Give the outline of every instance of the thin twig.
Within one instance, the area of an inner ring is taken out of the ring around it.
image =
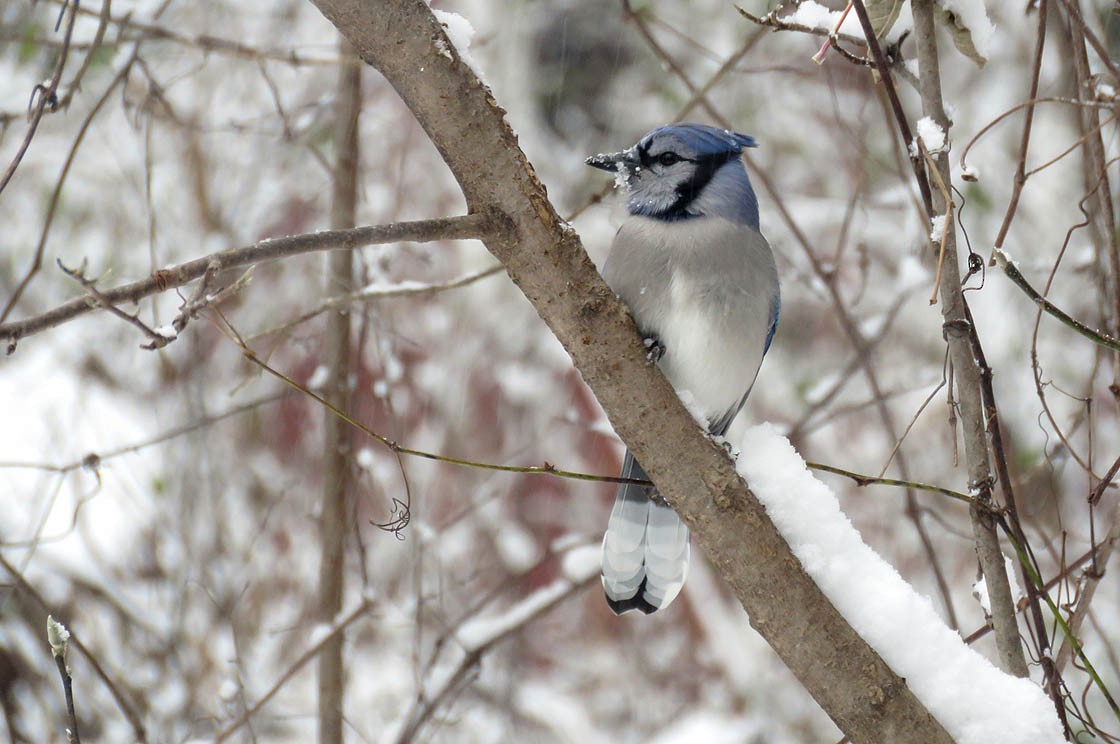
[[[914,146],[915,139],[911,132],[909,123],[893,82],[890,66],[879,43],[865,6],[862,0],[854,0],[854,6],[865,36],[865,40],[874,60],[883,85],[886,91],[915,175],[927,217],[931,220],[935,213],[932,204],[931,190],[926,173],[917,150]]]
[[[693,97],[697,98],[699,105],[706,109],[713,118],[720,118],[719,112],[715,109],[706,96],[698,96],[699,88],[692,82],[676,60],[659,44],[646,24],[640,13],[634,11],[630,4],[630,0],[621,0],[624,11],[628,19],[633,22],[651,50],[663,63],[685,86]]]
[[[753,48],[762,37],[761,29],[751,35],[734,54],[730,55],[708,79],[704,84],[697,89],[689,100],[677,113],[675,120],[680,121],[684,119],[701,100],[705,99],[711,89],[727,75]]]
[[[929,301],[930,306],[936,304],[941,282],[946,253],[946,246],[949,234],[954,229],[953,223],[955,203],[923,141],[919,138],[916,142],[922,156],[926,163],[928,171],[932,173],[937,186],[945,205],[945,212],[942,216],[944,221],[941,227],[936,274],[933,287]]]
[[[329,632],[305,650],[288,669],[284,672],[261,698],[238,718],[220,731],[215,738],[217,744],[227,740],[231,735],[248,722],[250,718],[258,712],[309,662],[317,656],[323,646],[330,642],[373,607],[373,600],[364,596],[358,607],[332,626]]]
[[[1011,281],[1027,295],[1039,308],[1079,334],[1096,344],[1112,351],[1120,352],[1120,342],[1101,331],[1092,329],[1071,317],[1052,302],[1041,295],[1025,278],[1019,270],[1016,263],[1006,252],[997,248],[993,253],[996,265],[1000,267]]]
[[[281,401],[294,394],[291,390],[283,389],[279,392],[259,398],[231,409],[169,430],[144,440],[103,452],[91,452],[77,460],[61,464],[7,461],[0,461],[0,468],[25,468],[63,474],[83,468],[96,472],[102,464],[119,456],[140,451],[148,447],[163,443],[206,427],[218,422],[256,409],[264,405]]]
[[[71,631],[69,640],[78,650],[91,666],[97,676],[107,688],[119,708],[129,723],[136,741],[148,742],[146,730],[140,717],[126,698],[120,686],[110,677],[96,657],[82,642],[78,636]],[[43,612],[51,612],[51,605],[0,552],[0,564],[11,577],[17,589],[25,592]]]
[[[1117,116],[1113,115],[1102,122],[1097,122],[1093,127],[1065,149],[1057,155],[1044,162],[1043,164],[1032,169],[1026,172],[1025,177],[1029,177],[1053,165],[1063,159],[1072,152],[1077,149],[1097,135],[1103,128],[1113,123],[1117,120]]]
[[[825,41],[817,52],[811,59],[815,63],[819,65],[824,63],[827,52],[830,48],[834,47],[839,50],[840,48],[838,44],[834,44],[832,40],[837,39],[840,30],[848,16],[853,6],[852,0],[848,0],[844,8]]]
[[[1096,506],[1104,492],[1110,485],[1120,469],[1120,457],[1118,457],[1113,464],[1093,489],[1087,499],[1087,502],[1091,505]],[[1120,514],[1120,510],[1118,510],[1117,514]]]
[[[884,475],[888,469],[893,459],[912,429],[916,424],[919,418],[940,391],[946,387],[946,378],[944,375],[940,381],[923,401],[912,417],[910,422],[896,442],[883,465],[879,473],[880,478]],[[943,372],[947,372],[947,363],[943,365]]]
[[[330,66],[364,64],[359,60],[342,58],[336,55],[324,56],[314,56],[283,48],[262,49],[237,40],[206,34],[191,35],[172,27],[159,25],[150,21],[137,20],[131,11],[120,15],[110,16],[109,23],[119,28],[119,40],[124,42],[147,41],[166,41],[199,50],[206,54],[226,55],[251,61],[261,60],[282,63],[291,67],[310,66]],[[79,15],[96,18],[101,12],[80,8]],[[51,0],[57,4],[65,4],[69,0]]]
[[[775,15],[776,10],[781,10],[780,6],[762,16],[756,15],[737,5],[736,10],[745,18],[758,26],[770,28],[776,31],[789,31],[827,38],[838,36],[834,30],[831,31],[827,29],[809,26],[788,21]],[[863,39],[853,36],[843,35],[838,37],[854,43],[862,43]]]
[[[67,85],[67,90],[58,103],[58,109],[67,109],[76,93],[81,90],[81,84],[85,75],[92,66],[96,58],[96,53],[101,47],[111,16],[111,0],[102,0],[98,18],[98,26],[92,42],[85,46],[87,52],[79,68]],[[71,50],[75,45],[71,44]]]
[[[318,306],[278,326],[261,331],[245,338],[250,342],[266,336],[284,332],[313,319],[324,313],[341,308],[354,303],[374,303],[382,300],[431,295],[445,291],[464,287],[486,278],[502,273],[505,268],[498,264],[486,269],[468,274],[445,281],[428,284],[372,285],[350,293],[329,297]]]
[[[1106,571],[1106,567],[1117,544],[1120,540],[1120,508],[1114,512],[1111,526],[1105,538],[1092,552],[1091,566],[1086,570],[1075,608],[1068,621],[1069,638],[1064,637],[1055,656],[1054,665],[1060,673],[1072,657],[1075,649],[1070,640],[1078,638],[1080,629],[1090,610],[1092,601]],[[1100,484],[1105,487],[1115,475],[1120,464],[1119,457]],[[1099,497],[1099,491],[1095,489],[1089,500],[1094,496]]]
[[[1058,422],[1047,399],[1044,389],[1046,385],[1042,378],[1042,370],[1038,350],[1038,342],[1044,310],[1039,306],[1036,312],[1031,336],[1030,359],[1035,391],[1045,416],[1067,452],[1091,478],[1095,477],[1091,463],[1088,459],[1082,456],[1070,440],[1070,436]],[[1048,275],[1046,282],[1040,295],[1044,297],[1048,294],[1073,236],[1077,230],[1090,226],[1093,217],[1086,205],[1093,195],[1103,184],[1103,171],[1091,190],[1078,201],[1078,208],[1084,218],[1069,228]],[[1089,380],[1094,379],[1095,373],[1088,375]]]
[[[70,634],[66,627],[48,615],[47,622],[47,629],[48,641],[62,681],[69,724],[67,731],[67,739],[70,744],[80,744],[80,735],[74,702],[72,677],[67,660]]]
[[[74,141],[71,145],[48,204],[43,226],[31,265],[0,313],[0,325],[7,319],[28,286],[41,268],[47,239],[60,200],[63,187],[79,149],[92,123],[110,97],[113,91],[126,79],[133,64],[138,57],[140,47],[138,43],[134,48],[131,55],[111,81],[82,122]]]
[[[145,348],[154,349],[161,348],[173,340],[175,336],[166,336],[157,332],[141,321],[137,315],[130,315],[124,312],[111,303],[96,287],[96,282],[85,276],[86,262],[85,258],[80,266],[75,269],[68,268],[62,263],[61,259],[57,259],[57,264],[63,273],[79,282],[98,306],[115,316],[139,329],[149,340],[149,344]]]
[[[79,7],[79,0],[65,0],[60,11],[59,22],[69,12],[67,23],[59,53],[51,77],[46,84],[39,83],[34,88],[31,95],[28,129],[15,155],[0,180],[0,194],[7,186],[30,146],[42,118],[48,109],[53,113],[58,107],[57,92],[70,49],[71,38]],[[9,307],[0,316],[0,323],[6,317]]]
[[[1072,21],[1072,25],[1077,27],[1077,32],[1094,48],[1099,60],[1111,73],[1113,80],[1120,81],[1120,69],[1113,60],[1111,53],[1084,21],[1080,6],[1072,3],[1068,0],[1060,0],[1067,12],[1067,17]]]
[[[1032,109],[1036,105],[1042,103],[1055,103],[1084,108],[1112,110],[1116,104],[1110,102],[1088,101],[1064,97],[1049,96],[1047,97],[1035,97],[1019,103],[1007,109],[990,121],[973,135],[963,148],[960,160],[960,168],[966,172],[972,170],[967,163],[968,156],[972,148],[980,142],[996,126],[1017,112],[1025,108]]]
[[[1041,0],[1038,12],[1038,22],[1034,56],[1023,130],[1021,136],[1012,193],[1001,225],[994,244],[996,249],[1001,249],[1017,209],[1021,193],[1028,176],[1025,171],[1025,165],[1033,122],[1035,100],[1037,96],[1045,41],[1048,10],[1048,0]],[[968,150],[967,146],[961,156],[962,168]]]
[[[966,494],[942,487],[920,482],[887,478],[860,474],[832,466],[814,462],[807,461],[806,465],[809,469],[841,475],[854,481],[857,486],[880,485],[897,486],[940,494],[971,505],[976,504],[976,499]]]
[[[472,671],[476,670],[484,654],[496,645],[581,591],[596,578],[592,576],[575,580],[564,578],[556,581],[566,583],[537,590],[539,596],[544,596],[547,601],[535,602],[537,598],[533,594],[521,601],[523,605],[531,605],[531,611],[523,613],[511,611],[517,621],[507,624],[496,623],[493,630],[477,643],[462,643],[464,654],[452,672],[446,676],[439,688],[431,695],[421,693],[409,713],[396,740],[397,744],[407,744],[414,741],[417,734],[446,701],[464,685]],[[434,668],[434,657],[428,668]],[[462,622],[457,627],[462,628]]]
[[[386,436],[376,432],[353,418],[347,413],[331,403],[318,394],[279,371],[260,358],[245,342],[227,320],[222,317],[225,328],[246,359],[271,375],[308,396],[350,425],[374,439],[394,453],[477,469],[535,475],[547,475],[574,480],[641,485],[651,485],[649,480],[596,475],[560,469],[547,461],[543,466],[516,466],[487,463],[444,455],[403,446]],[[214,312],[221,317],[220,311],[215,308]]]

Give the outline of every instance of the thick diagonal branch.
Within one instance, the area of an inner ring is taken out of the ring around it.
[[[458,54],[423,0],[313,0],[367,61],[384,74],[422,125],[459,182],[471,211],[501,213],[509,229],[485,242],[568,351],[616,429],[693,531],[697,540],[748,611],[751,621],[835,722],[856,742],[891,741],[950,742],[950,738],[901,680],[836,611],[804,571],[720,447],[703,435],[660,372],[648,363],[632,320],[603,282],[574,232],[560,220],[496,102]]]

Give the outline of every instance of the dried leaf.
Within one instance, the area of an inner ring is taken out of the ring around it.
[[[863,0],[872,27],[877,38],[883,38],[898,18],[902,6],[905,0]]]
[[[958,51],[969,58],[982,68],[988,60],[979,53],[973,43],[971,32],[957,14],[945,8],[939,2],[934,2],[935,16],[944,26],[949,33]]]

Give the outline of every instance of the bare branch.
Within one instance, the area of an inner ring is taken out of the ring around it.
[[[1052,302],[1040,294],[1020,272],[1016,263],[1007,253],[997,247],[993,252],[993,258],[997,266],[1001,268],[1014,285],[1023,291],[1040,309],[1087,339],[1100,346],[1116,352],[1120,352],[1120,342],[1101,331],[1092,329],[1071,317]]]
[[[324,409],[323,463],[324,467],[319,525],[320,548],[318,601],[321,620],[329,620],[341,610],[345,584],[345,552],[350,514],[352,429],[329,409]],[[359,120],[362,108],[362,66],[349,65],[339,68],[334,128],[337,152],[332,174],[331,227],[338,229],[354,224],[359,188]],[[318,660],[318,744],[341,744],[343,737],[343,705],[345,686],[343,651],[344,634],[340,633],[323,645]],[[350,381],[353,359],[350,314],[346,309],[328,314],[324,360],[327,370],[323,397],[337,408],[348,410],[352,392]],[[328,292],[351,290],[354,282],[353,251],[343,250],[330,253],[324,285]],[[340,54],[356,56],[346,41],[339,38]]]
[[[783,6],[779,6],[762,16],[756,15],[737,5],[736,10],[745,18],[758,26],[772,29],[776,31],[788,31],[823,37],[827,39],[842,38],[853,43],[860,43],[864,39],[845,35],[839,36],[833,31],[792,22],[776,15],[777,11],[781,10]]]
[[[927,215],[930,219],[937,214],[932,206],[930,186],[926,172],[916,147],[914,138],[891,75],[891,69],[881,48],[864,4],[862,0],[854,0],[854,7],[865,35],[865,39],[873,58],[885,89],[901,135],[907,150]]]
[[[288,237],[264,239],[252,245],[226,250],[156,271],[150,277],[101,292],[110,305],[134,303],[145,297],[184,285],[203,276],[214,265],[225,270],[307,253],[355,248],[369,245],[402,242],[428,242],[442,240],[484,239],[498,229],[489,215],[477,213],[462,216],[361,227],[345,230],[330,230]],[[20,339],[54,327],[97,308],[84,296],[29,319],[0,325],[0,340],[8,342],[7,353],[12,353]]]
[[[1019,637],[1013,600],[996,529],[990,510],[993,479],[989,462],[986,418],[981,389],[981,369],[975,351],[979,345],[959,280],[959,264],[954,231],[947,224],[943,246],[944,260],[951,272],[950,280],[941,282],[940,291],[945,330],[956,379],[970,491],[978,500],[971,509],[977,552],[989,592],[998,648],[1004,670],[1024,678],[1029,674]],[[934,28],[932,0],[915,0],[912,4],[918,53],[920,84],[923,112],[948,134],[950,124],[942,102],[938,51]],[[947,155],[939,154],[935,159],[940,180],[946,184],[950,183]],[[949,206],[941,194],[935,194],[930,215],[946,212]],[[866,16],[861,0],[856,0],[862,23]],[[871,44],[874,37],[868,24],[864,24]]]
[[[857,486],[864,487],[870,485],[886,485],[926,491],[940,494],[971,505],[975,503],[975,499],[969,495],[938,486],[921,482],[901,480],[860,474],[832,466],[814,462],[806,462],[806,466],[811,469],[843,476],[855,482]]]
[[[1013,189],[1005,215],[994,244],[997,250],[1001,248],[1016,212],[1022,189],[1027,179],[1025,167],[1034,115],[1034,105],[1038,90],[1042,59],[1045,46],[1046,27],[1048,12],[1048,0],[1041,0],[1038,12],[1038,26],[1036,36],[1035,51],[1023,130],[1021,136],[1016,171],[1013,181]],[[963,165],[968,149],[967,146],[962,153],[961,161]]]
[[[154,349],[161,348],[174,340],[174,336],[161,334],[152,329],[135,315],[129,315],[112,304],[96,287],[96,281],[85,276],[86,260],[82,262],[81,266],[75,269],[68,268],[59,259],[57,263],[60,269],[67,275],[79,282],[97,305],[119,318],[139,329],[151,341],[143,348]]]

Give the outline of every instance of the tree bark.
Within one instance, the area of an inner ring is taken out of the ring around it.
[[[417,118],[459,182],[471,212],[487,213],[506,228],[485,242],[568,351],[616,429],[693,532],[695,538],[747,610],[753,624],[835,722],[855,742],[948,742],[952,739],[867,643],[849,626],[810,579],[739,476],[725,452],[701,432],[658,369],[646,362],[644,347],[628,313],[603,282],[576,235],[555,212],[490,91],[472,74],[423,0],[313,0],[370,64],[387,77]]]

